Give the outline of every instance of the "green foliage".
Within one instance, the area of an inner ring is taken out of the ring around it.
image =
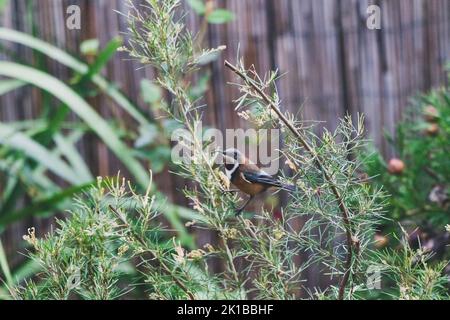
[[[25,83],[21,81],[15,80],[2,80],[4,81],[0,81],[0,95],[3,95],[9,92],[17,89],[25,85]]]
[[[162,95],[160,87],[156,85],[152,82],[146,79],[143,79],[140,84],[141,88],[141,92],[144,102],[148,103],[149,104],[153,104],[158,102],[162,99]]]
[[[0,14],[8,4],[9,2],[9,0],[0,0]]]
[[[68,204],[69,199],[76,194],[84,191],[90,187],[91,183],[86,184],[74,186],[65,189],[60,192],[55,191],[49,196],[44,198],[40,198],[32,202],[32,204],[26,207],[19,209],[1,217],[0,220],[0,225],[5,226],[9,225],[13,223],[31,216],[37,217],[44,216],[49,216],[49,212],[56,210],[60,210],[65,208]]]
[[[235,19],[235,15],[233,12],[226,9],[218,8],[214,8],[214,1],[209,1],[209,4],[206,4],[204,0],[187,0],[187,2],[192,9],[199,15],[203,16],[204,14],[206,17],[206,22],[213,24],[224,24],[232,21]]]
[[[134,6],[128,15],[130,37],[128,52],[142,63],[154,66],[158,70],[156,83],[174,96],[171,105],[163,104],[163,108],[171,118],[182,124],[189,134],[190,140],[183,145],[191,156],[188,162],[179,163],[177,174],[196,183],[195,187],[185,188],[183,192],[203,219],[200,227],[215,231],[219,236],[221,245],[213,250],[224,260],[226,268],[223,274],[219,274],[221,285],[228,291],[237,293],[240,298],[248,298],[250,293],[245,284],[250,285],[252,295],[260,299],[294,299],[302,285],[302,273],[309,268],[319,266],[325,273],[342,278],[342,284],[329,290],[327,297],[352,297],[352,290],[346,290],[351,284],[363,281],[355,276],[364,268],[375,226],[381,214],[380,192],[361,182],[358,173],[362,162],[353,160],[364,144],[362,118],[355,127],[349,117],[342,121],[335,133],[325,131],[321,137],[315,135],[312,127],[297,120],[289,114],[274,114],[273,109],[279,110],[279,99],[274,89],[269,98],[264,93],[265,89],[274,87],[275,75],[269,75],[262,80],[253,70],[246,70],[241,63],[236,71],[245,81],[239,87],[243,96],[237,100],[238,108],[261,106],[261,111],[257,116],[246,110],[248,118],[253,119],[255,123],[268,122],[271,127],[281,127],[286,134],[284,156],[292,165],[296,176],[290,178],[298,187],[283,215],[282,221],[275,221],[271,213],[265,212],[251,220],[244,218],[234,218],[235,204],[240,199],[234,194],[225,192],[229,183],[223,173],[215,168],[216,153],[208,147],[210,142],[201,140],[200,124],[202,120],[202,112],[191,94],[191,86],[198,86],[191,75],[198,70],[211,55],[216,56],[224,47],[198,52],[193,49],[193,38],[176,17],[175,9],[180,5],[178,0],[165,1],[148,1],[148,11],[143,12]],[[301,230],[292,227],[298,217],[305,217],[307,221]],[[295,263],[296,256],[308,252],[311,258],[301,264]],[[238,271],[235,261],[241,257],[248,262]],[[348,241],[336,241],[344,237]],[[294,134],[288,131],[294,127]]]
[[[412,106],[407,111],[404,121],[398,124],[395,138],[387,137],[395,149],[396,158],[403,162],[404,168],[401,172],[393,173],[389,171],[389,164],[385,162],[380,154],[375,152],[367,161],[367,173],[371,176],[375,176],[374,183],[384,186],[385,190],[391,195],[389,202],[390,218],[401,221],[413,220],[419,225],[429,224],[439,229],[450,222],[450,204],[449,200],[450,190],[450,146],[449,142],[450,136],[450,95],[447,87],[432,92],[415,100]]]
[[[28,299],[67,299],[76,297],[90,299],[111,299],[119,297],[122,291],[116,285],[120,275],[120,264],[123,263],[120,235],[117,230],[117,221],[109,212],[108,205],[109,198],[100,180],[98,185],[89,191],[86,196],[77,200],[70,219],[66,221],[58,220],[58,229],[43,239],[36,239],[35,228],[30,228],[24,238],[32,247],[31,258],[41,266],[42,273],[38,274],[39,282],[33,281],[27,282],[23,288],[18,288],[11,293],[15,298]]]
[[[99,114],[90,106],[75,92],[66,85],[57,79],[45,73],[32,68],[9,62],[0,62],[0,75],[11,77],[30,83],[51,93],[58,98],[68,106],[93,130],[127,167],[135,177],[137,181],[144,185],[146,180],[147,174],[141,165],[131,155],[129,150],[119,138],[115,132]],[[45,159],[41,162],[45,163]]]
[[[43,111],[39,119],[22,121],[6,124],[0,124],[0,179],[5,187],[1,196],[0,215],[0,232],[16,221],[31,216],[51,216],[57,212],[72,208],[71,197],[89,188],[93,175],[88,165],[74,146],[88,133],[96,133],[102,142],[106,144],[133,176],[141,188],[145,188],[148,178],[147,171],[143,169],[143,160],[157,173],[163,171],[170,162],[170,149],[169,140],[171,133],[180,125],[173,121],[151,119],[151,112],[142,111],[111,83],[100,74],[109,61],[120,48],[122,42],[121,38],[115,38],[102,47],[97,39],[90,39],[81,43],[80,52],[88,62],[84,62],[81,58],[76,58],[59,48],[30,35],[6,28],[0,28],[0,40],[13,42],[24,46],[33,50],[33,65],[26,65],[2,60],[1,74],[13,78],[0,81],[0,96],[19,89],[28,83],[43,90]],[[180,242],[190,248],[194,247],[193,238],[187,232],[182,219],[200,218],[191,210],[169,204],[154,184],[153,193],[157,195],[156,201],[165,207],[164,215],[174,229],[178,232]],[[86,101],[85,97],[93,97],[101,94],[107,95],[128,115],[139,124],[126,123],[120,119],[109,121],[101,117]],[[155,83],[145,80],[142,83],[142,94],[144,102],[151,106],[151,111],[156,111],[165,103],[161,90]],[[47,57],[69,68],[74,74],[67,84],[47,73],[43,57]],[[80,117],[77,121],[67,120],[71,110]],[[203,82],[202,86],[197,88],[197,96],[206,90],[207,82]],[[55,106],[49,96],[57,97],[63,104]],[[210,61],[218,57],[212,52],[210,57],[206,51],[204,58]],[[27,199],[25,207],[15,206],[21,198]],[[13,279],[20,273],[20,266],[13,271]],[[8,51],[3,52],[13,60],[17,58]],[[58,178],[68,183],[65,187],[61,187]],[[130,140],[135,142],[132,147],[127,146]],[[5,259],[2,266],[9,266]],[[38,30],[34,29],[34,34],[38,34]],[[2,7],[8,2],[4,0]]]
[[[160,214],[155,197],[150,195],[151,181],[144,195],[138,194],[125,179],[115,179],[99,180],[85,195],[77,198],[69,219],[57,221],[58,225],[55,231],[40,239],[36,235],[36,229],[30,228],[24,238],[31,246],[30,258],[40,265],[42,271],[33,280],[29,280],[22,285],[10,289],[12,297],[20,299],[114,299],[144,286],[149,298],[158,299],[183,299],[192,297],[213,299],[219,297],[220,293],[216,286],[215,278],[203,273],[198,267],[203,250],[185,251],[175,239],[167,240],[168,231],[161,226],[158,218]],[[127,273],[134,276],[125,277]]]
[[[365,159],[365,169],[368,175],[374,177],[371,181],[372,185],[383,188],[389,195],[387,206],[388,218],[380,229],[380,247],[390,245],[384,251],[376,253],[380,267],[391,281],[385,283],[385,290],[389,297],[404,299],[448,299],[448,259],[449,231],[443,228],[450,223],[450,143],[450,98],[448,86],[432,91],[413,100],[410,107],[405,110],[403,121],[397,124],[395,137],[386,136],[394,150],[394,157],[386,162],[378,151],[371,150],[371,155]],[[400,221],[403,236],[399,241],[396,235]]]
[[[354,289],[346,290],[347,286],[351,288],[362,286],[365,280],[364,274],[371,263],[370,257],[374,231],[382,219],[384,196],[379,188],[373,188],[360,178],[363,162],[357,158],[365,147],[363,117],[358,117],[356,125],[349,116],[342,119],[334,132],[324,129],[321,135],[316,134],[314,123],[302,122],[290,114],[281,112],[280,103],[281,99],[275,86],[276,73],[271,73],[261,78],[253,68],[246,69],[241,61],[237,67],[226,64],[245,81],[238,86],[242,95],[236,101],[238,110],[244,113],[246,118],[261,128],[280,128],[285,133],[283,155],[293,174],[286,181],[297,185],[298,190],[292,194],[292,199],[283,212],[285,232],[296,252],[301,252],[310,256],[301,266],[305,269],[319,267],[326,274],[333,278],[337,276],[340,280],[339,286],[330,286],[325,294],[321,293],[323,298],[353,298]],[[300,231],[290,228],[300,216],[305,221]],[[271,90],[269,94],[264,93],[266,87]],[[346,241],[336,241],[336,239],[346,239]]]
[[[224,9],[217,9],[213,11],[208,15],[207,21],[212,24],[222,24],[230,22],[234,20],[235,19],[235,15],[231,11]]]
[[[10,269],[8,263],[5,251],[1,240],[0,241],[0,268],[4,275],[5,276],[6,282],[9,286],[12,286],[13,284],[13,280]]]
[[[187,2],[192,9],[199,15],[203,15],[204,14],[206,10],[206,6],[205,5],[204,0],[187,0]]]
[[[125,295],[142,297],[142,288],[149,299],[234,299],[247,295],[228,286],[230,282],[228,271],[214,274],[208,269],[208,260],[227,260],[227,254],[233,255],[235,248],[228,252],[219,246],[205,245],[204,249],[185,250],[175,238],[167,240],[169,232],[160,223],[160,209],[151,193],[151,181],[144,195],[137,193],[130,183],[119,177],[112,179],[101,179],[81,196],[77,196],[68,220],[58,220],[56,229],[42,238],[36,237],[37,230],[30,228],[24,238],[30,245],[29,256],[33,265],[38,265],[41,271],[30,280],[18,285],[10,278],[8,288],[13,299],[116,299]],[[256,273],[255,278],[251,277],[255,298],[291,299],[301,282],[298,282],[300,269],[295,266],[294,259],[297,253],[288,249],[292,242],[297,243],[299,237],[308,237],[285,228],[282,221],[274,222],[271,213],[264,213],[254,221],[243,219],[223,230],[224,239],[239,246],[239,254],[252,264],[242,272]],[[384,290],[386,297],[406,299],[440,299],[447,298],[445,286],[446,278],[441,273],[444,263],[431,268],[427,262],[430,254],[421,249],[414,251],[405,239],[402,250],[385,250],[370,257],[370,263],[381,270],[386,277],[394,282],[394,291],[390,287]],[[353,298],[362,298],[366,292],[363,286],[357,284],[352,290]],[[324,292],[316,292],[315,298],[328,299],[334,296]],[[6,269],[0,251],[0,261],[2,268]],[[203,220],[202,225],[208,225],[208,221]],[[29,276],[30,272],[25,271],[24,276]]]
[[[76,145],[87,133],[95,133],[110,149],[133,175],[142,189],[146,186],[148,175],[142,163],[143,160],[149,162],[156,172],[162,171],[168,164],[168,137],[165,130],[171,130],[169,123],[158,124],[154,119],[150,119],[113,84],[109,82],[99,74],[121,45],[121,39],[113,39],[102,49],[94,38],[82,45],[81,52],[89,56],[90,63],[86,63],[72,56],[60,49],[35,37],[8,28],[0,28],[0,40],[13,42],[34,49],[33,54],[48,57],[66,66],[73,71],[73,76],[69,83],[64,83],[45,71],[45,65],[40,63],[41,59],[31,59],[37,63],[32,66],[2,60],[1,74],[13,79],[0,81],[0,95],[6,94],[29,84],[42,89],[44,96],[41,115],[35,120],[18,121],[13,123],[0,123],[0,180],[4,186],[1,196],[0,207],[0,232],[18,220],[32,216],[43,216],[48,217],[73,206],[70,200],[72,196],[85,190],[93,180],[93,175],[87,163],[77,150]],[[103,118],[86,102],[85,97],[103,94],[108,96],[139,124],[139,133],[132,122],[128,128],[124,123],[116,123]],[[155,185],[154,193],[158,195],[157,202],[165,206],[164,214],[169,222],[180,234],[180,241],[189,247],[194,247],[193,240],[184,227],[182,219],[190,219],[196,216],[191,210],[172,205],[157,190]],[[145,137],[133,148],[128,146],[126,139],[139,135]],[[35,268],[23,269],[19,266],[12,271],[14,280],[17,275],[26,274],[23,270],[35,270]],[[72,110],[80,119],[68,121],[68,116]],[[55,105],[49,96],[57,97],[63,104]],[[24,207],[18,207],[19,199],[26,199]],[[61,179],[66,184],[63,188],[60,184]],[[9,56],[9,52],[5,50],[5,55]]]
[[[12,128],[5,124],[0,124],[0,136],[1,144],[10,148],[21,152],[28,157],[40,163],[54,174],[70,183],[77,184],[87,182],[80,179],[83,177],[78,176],[68,164],[64,162],[61,158],[55,155],[38,143],[24,134],[16,131]]]
[[[84,55],[96,55],[98,52],[100,44],[98,40],[99,39],[90,39],[83,41],[80,45],[80,52]]]
[[[117,129],[100,117],[96,113],[83,99],[87,89],[87,84],[91,81],[98,87],[99,91],[108,95],[140,124],[143,133],[145,126],[150,127],[154,121],[146,118],[138,107],[134,105],[115,87],[98,74],[120,44],[120,40],[113,40],[97,54],[97,58],[92,65],[85,64],[58,48],[31,36],[10,29],[0,28],[0,39],[19,43],[38,51],[71,68],[76,74],[70,83],[70,87],[46,73],[33,68],[8,62],[3,62],[2,72],[16,78],[21,78],[45,89],[62,100],[90,126],[90,128],[82,122],[65,122],[68,108],[63,105],[54,113],[43,114],[43,120],[38,127],[29,121],[17,122],[14,126],[2,124],[4,134],[2,143],[9,148],[24,153],[11,152],[11,149],[5,149],[1,165],[4,170],[10,170],[9,166],[14,163],[8,184],[10,191],[3,194],[2,221],[11,221],[11,215],[14,208],[9,206],[24,190],[19,185],[24,184],[33,189],[33,198],[35,198],[37,189],[49,199],[63,199],[59,196],[64,194],[70,198],[72,193],[63,191],[45,176],[44,167],[73,184],[80,179],[84,182],[93,178],[74,146],[87,131],[92,130],[112,149],[134,175],[144,188],[147,174],[138,161],[142,158],[156,162],[158,171],[165,167],[168,157],[149,157],[148,154],[152,154],[151,149],[144,153],[135,153],[123,144],[120,136],[116,133]],[[177,221],[177,212],[189,213],[188,211],[167,204],[168,219],[183,233],[184,228],[181,222]],[[16,89],[26,83],[18,80],[7,80],[2,82],[3,94],[13,89]],[[23,218],[25,212],[40,213],[34,205],[20,211]],[[61,129],[72,129],[72,134],[60,134]],[[33,164],[29,168],[28,158],[38,162]],[[27,158],[23,163],[16,158],[22,158],[25,154]],[[185,231],[183,241],[189,241]],[[62,155],[68,160],[68,164],[61,159]],[[157,154],[163,154],[156,147]],[[46,206],[50,213],[53,208]],[[23,129],[30,130],[21,133]],[[60,208],[55,206],[53,211]],[[54,163],[47,161],[53,159]],[[50,195],[55,191],[55,196]],[[24,173],[29,171],[30,175]]]
[[[292,193],[280,219],[275,219],[273,213],[265,210],[253,217],[247,215],[235,217],[236,204],[240,201],[239,195],[228,191],[230,181],[216,166],[217,151],[204,141],[200,130],[204,108],[200,103],[210,75],[201,68],[217,59],[224,47],[213,49],[199,49],[201,36],[192,36],[185,28],[179,0],[147,0],[145,10],[130,3],[128,18],[130,38],[127,48],[121,48],[143,64],[155,67],[157,75],[155,81],[142,81],[141,86],[142,100],[166,114],[163,121],[150,121],[117,90],[98,75],[120,42],[114,40],[103,50],[84,50],[95,57],[93,64],[85,64],[58,50],[53,52],[50,45],[24,35],[0,29],[0,38],[24,43],[75,69],[76,73],[70,86],[37,69],[0,61],[0,73],[42,88],[65,102],[60,112],[36,126],[25,123],[12,125],[2,131],[5,159],[1,168],[10,172],[6,185],[4,212],[11,212],[18,186],[38,186],[39,195],[22,215],[54,209],[79,188],[89,191],[68,205],[71,213],[67,220],[58,221],[58,229],[39,240],[33,227],[24,238],[31,245],[30,258],[42,271],[18,287],[0,250],[0,265],[8,281],[11,297],[18,299],[115,299],[145,287],[149,299],[296,299],[301,292],[309,292],[304,283],[304,275],[313,267],[333,282],[325,291],[318,288],[309,297],[323,299],[357,299],[371,293],[366,284],[367,268],[376,266],[384,271],[394,282],[384,293],[391,297],[433,299],[444,297],[442,271],[445,265],[430,266],[428,252],[413,250],[408,242],[399,250],[391,250],[381,253],[372,251],[374,234],[383,214],[384,195],[378,185],[371,185],[362,177],[364,160],[359,157],[365,145],[363,117],[358,117],[356,125],[350,117],[343,118],[334,132],[324,130],[319,135],[313,124],[299,120],[291,114],[282,111],[275,83],[277,76],[275,72],[261,78],[253,68],[246,68],[240,60],[237,66],[225,64],[243,80],[238,86],[241,95],[236,101],[240,114],[260,128],[280,128],[284,135],[283,157],[290,169],[290,174],[280,172],[283,180],[296,185],[297,189]],[[160,143],[176,127],[183,127],[191,136],[185,147],[191,153],[190,161],[177,163],[173,171],[191,183],[182,191],[195,211],[163,205],[160,195],[148,180],[139,159],[147,159],[158,172],[169,156],[168,142]],[[131,183],[120,179],[99,179],[95,187],[71,180],[89,177],[88,167],[77,164],[81,160],[73,145],[88,130],[95,132],[128,168],[141,189],[136,191]],[[99,117],[84,100],[86,86],[91,82],[109,95],[139,123],[138,132],[123,130],[135,143],[134,148],[128,147],[110,123]],[[190,220],[186,226],[214,231],[220,241],[196,249],[180,217]],[[208,10],[202,1],[189,1],[190,5],[210,23],[222,23],[233,19],[233,15],[222,9]],[[83,121],[71,127],[73,140],[62,134],[68,109],[73,110]],[[71,189],[61,190],[46,173],[51,170],[74,185]],[[176,234],[162,227],[160,213],[168,219]],[[223,263],[223,270],[214,273],[209,267],[212,261]],[[47,156],[54,160],[55,168],[41,161]],[[170,102],[166,101],[162,88],[170,95]]]
[[[447,284],[448,284],[448,278],[444,272],[448,261],[441,261],[436,264],[430,263],[433,253],[421,246],[416,249],[411,248],[410,241],[408,233],[402,228],[403,236],[400,241],[401,245],[401,249],[392,249],[388,248],[376,253],[376,262],[378,267],[387,278],[391,280],[391,285],[386,289],[387,293],[391,298],[409,300],[426,300],[449,299]],[[393,292],[389,292],[393,289]]]
[[[62,64],[68,67],[75,72],[83,75],[89,73],[89,65],[75,58],[66,52],[59,48],[41,40],[21,32],[5,28],[0,28],[0,40],[9,41],[23,45],[37,51]],[[141,124],[146,124],[149,122],[139,110],[139,108],[131,103],[114,85],[110,83],[104,78],[98,74],[92,76],[92,82],[105,94],[112,98],[114,101],[137,121]]]

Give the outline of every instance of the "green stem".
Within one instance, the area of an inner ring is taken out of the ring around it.
[[[0,266],[4,274],[8,286],[11,287],[13,286],[13,280],[10,269],[8,263],[5,251],[1,239],[0,242]]]

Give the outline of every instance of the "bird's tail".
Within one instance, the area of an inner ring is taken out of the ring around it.
[[[297,190],[295,189],[297,189],[295,185],[285,184],[280,184],[280,188],[290,192],[293,192]]]
[[[289,184],[285,184],[277,180],[271,178],[270,180],[264,180],[264,183],[270,186],[276,187],[287,191],[289,192],[293,192],[296,191],[297,187],[294,185]],[[262,182],[260,179],[260,183]]]

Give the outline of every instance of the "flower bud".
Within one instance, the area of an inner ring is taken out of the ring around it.
[[[394,174],[402,174],[404,170],[405,166],[404,162],[401,160],[397,158],[393,158],[389,161],[388,165],[388,169],[389,173]]]

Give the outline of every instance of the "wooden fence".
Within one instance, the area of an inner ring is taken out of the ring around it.
[[[295,113],[303,106],[304,118],[325,121],[328,128],[335,128],[338,118],[349,112],[354,115],[358,112],[366,113],[366,124],[370,134],[380,148],[389,156],[392,152],[382,138],[383,129],[392,132],[410,98],[420,92],[447,82],[444,66],[450,59],[450,0],[393,0],[387,1],[345,0],[228,0],[216,2],[218,6],[227,8],[236,13],[236,20],[226,25],[210,25],[207,38],[210,46],[226,45],[227,49],[223,57],[234,62],[239,50],[247,65],[254,64],[261,73],[277,67],[284,76],[278,82],[283,107]],[[0,17],[2,26],[33,34],[79,56],[79,45],[85,39],[98,38],[102,46],[126,29],[126,20],[113,10],[127,12],[126,0],[11,0]],[[236,89],[226,84],[235,78],[223,65],[222,59],[211,66],[212,78],[211,89],[207,95],[208,109],[206,115],[208,123],[220,129],[244,127],[245,123],[233,111],[233,98],[237,97]],[[140,79],[154,77],[151,69],[138,69],[139,65],[126,59],[126,54],[117,54],[104,71],[104,75],[119,85],[126,95],[145,108],[139,93]],[[37,90],[26,89],[0,98],[0,122],[35,118],[39,113],[42,98]],[[115,174],[121,167],[104,145],[94,139],[85,139],[80,146],[83,154],[89,161],[91,170],[98,175]],[[175,202],[185,204],[183,197],[176,191],[182,181],[166,172],[158,175],[157,180],[163,191]],[[25,221],[14,225],[3,234],[9,253],[14,254],[28,225],[40,222]],[[105,117],[122,116],[122,111],[104,96],[88,101]],[[82,14],[81,30],[68,30],[65,26],[66,8],[73,4],[80,5]],[[370,30],[366,25],[367,7],[372,4],[381,6],[381,30]],[[32,52],[19,45],[1,43],[23,60],[32,63]],[[48,59],[46,64],[49,71],[60,79],[68,80],[71,72]],[[186,17],[189,27],[194,30],[198,29],[200,19],[192,13]]]

